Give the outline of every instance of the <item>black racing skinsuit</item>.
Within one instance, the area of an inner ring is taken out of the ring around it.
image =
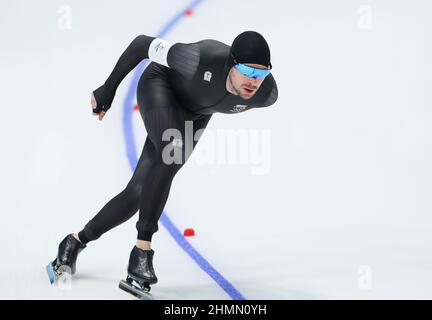
[[[97,239],[104,233],[129,219],[139,210],[139,220],[136,225],[139,240],[151,241],[153,235],[158,229],[158,221],[165,205],[174,176],[190,156],[191,151],[185,152],[185,143],[176,144],[180,149],[181,159],[168,164],[163,159],[163,148],[169,144],[174,144],[172,140],[163,139],[162,134],[166,129],[174,128],[181,132],[181,136],[186,139],[185,121],[193,121],[193,137],[198,129],[205,129],[213,113],[232,113],[243,112],[250,109],[271,106],[277,99],[278,93],[276,83],[272,75],[267,76],[254,96],[247,100],[226,91],[226,78],[233,64],[229,54],[230,46],[218,41],[209,39],[190,44],[176,43],[169,48],[166,60],[169,67],[152,61],[140,77],[137,90],[137,100],[140,113],[145,125],[147,135],[142,152],[132,177],[124,189],[104,206],[94,218],[90,220],[79,234],[80,240],[84,243]],[[104,84],[93,92],[99,108],[103,104],[109,108],[118,86],[124,77],[141,61],[149,57],[149,47],[154,37],[140,35],[134,39],[120,57],[114,69]],[[197,142],[196,137],[191,144],[194,148]]]

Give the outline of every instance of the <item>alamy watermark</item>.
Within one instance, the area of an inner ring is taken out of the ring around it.
[[[181,164],[186,162],[198,165],[245,165],[250,166],[252,175],[262,175],[270,173],[271,159],[271,129],[246,129],[242,128],[234,129],[216,129],[218,130],[202,129],[196,130],[195,135],[193,129],[193,121],[185,121],[184,137],[181,131],[175,128],[166,129],[163,133],[162,140],[172,142],[165,145],[162,151],[162,159],[165,164]],[[194,142],[199,141],[199,147],[193,148]]]
[[[362,5],[358,7],[357,12],[357,27],[362,30],[372,30],[374,26],[373,23],[373,11],[371,6],[369,5]]]
[[[57,26],[59,30],[63,31],[72,29],[72,8],[68,5],[61,5],[60,7],[59,5],[57,12],[59,15],[57,22]]]
[[[364,290],[371,290],[373,287],[372,267],[368,265],[363,265],[358,267],[358,274],[357,285],[359,289]]]

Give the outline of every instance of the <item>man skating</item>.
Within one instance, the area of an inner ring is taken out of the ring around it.
[[[89,242],[98,239],[102,234],[126,221],[139,211],[139,219],[136,226],[138,232],[137,241],[131,252],[128,267],[128,280],[137,282],[140,287],[147,290],[158,281],[153,266],[154,251],[151,247],[152,235],[158,231],[158,221],[168,197],[173,178],[189,157],[198,140],[195,134],[202,132],[215,112],[230,114],[241,112],[254,108],[266,107],[274,104],[278,96],[276,83],[271,73],[270,49],[263,36],[253,31],[246,31],[237,36],[232,43],[231,47],[219,41],[208,39],[192,43],[170,43],[162,39],[143,35],[136,37],[122,54],[105,83],[93,92],[91,97],[92,113],[102,120],[111,105],[120,82],[138,63],[147,58],[152,61],[142,74],[137,87],[137,102],[147,133],[142,153],[132,176],[125,188],[105,205],[85,226],[79,233],[69,235],[60,243],[57,257],[48,267],[52,280],[63,272],[75,273],[77,255],[85,248]],[[189,120],[193,126],[193,135],[189,138],[185,131],[185,124]],[[166,131],[174,128],[181,134],[166,140]],[[174,154],[174,161],[164,153],[165,147],[170,147]],[[192,150],[187,150],[187,145],[192,145]],[[191,139],[189,144],[184,139]]]

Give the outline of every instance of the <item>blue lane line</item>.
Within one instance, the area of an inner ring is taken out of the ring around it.
[[[160,220],[162,224],[167,230],[178,244],[198,265],[205,272],[234,300],[245,300],[242,294],[212,266],[208,262],[184,237],[178,228],[174,225],[165,212],[162,212]],[[123,104],[123,116],[122,121],[126,147],[126,153],[131,170],[134,171],[138,162],[132,119],[133,109],[132,107],[134,100],[138,82],[141,75],[150,62],[147,58],[137,66],[137,67],[127,94]],[[184,16],[185,9],[192,9],[205,0],[197,0],[193,1],[168,22],[164,28],[156,36],[163,38]]]

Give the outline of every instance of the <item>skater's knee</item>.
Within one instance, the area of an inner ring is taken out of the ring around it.
[[[131,180],[127,185],[123,191],[123,193],[124,193],[129,197],[136,199],[138,202],[142,191],[142,181],[140,181],[137,179],[135,180]]]

